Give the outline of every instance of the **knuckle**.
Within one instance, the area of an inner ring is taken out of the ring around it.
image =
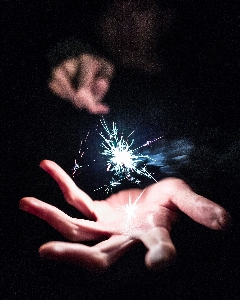
[[[78,241],[78,230],[74,228],[70,228],[68,231],[69,232],[65,235],[67,239],[71,241],[76,242]]]

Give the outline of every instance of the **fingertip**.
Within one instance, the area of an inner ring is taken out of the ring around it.
[[[39,165],[41,168],[45,168],[44,167],[49,165],[50,164],[54,163],[54,162],[50,160],[45,159],[41,161]]]
[[[52,259],[54,258],[53,254],[52,247],[54,243],[55,242],[49,242],[45,244],[40,247],[38,251],[41,258]]]
[[[27,197],[25,197],[21,199],[19,203],[19,209],[25,211],[26,211],[26,205]]]
[[[44,169],[47,162],[47,160],[42,160],[39,165],[40,167],[40,168]]]
[[[94,114],[105,114],[109,113],[110,110],[108,106],[103,104],[97,104],[96,106],[91,108],[91,113]]]
[[[44,253],[48,252],[49,246],[51,247],[51,245],[55,242],[50,242],[43,244],[39,249],[39,253],[42,255],[44,255]]]
[[[233,221],[231,216],[224,208],[224,210],[218,221],[217,229],[222,230],[227,230],[232,227]]]
[[[39,165],[41,169],[42,169],[51,175],[52,175],[52,172],[57,169],[56,168],[60,167],[53,161],[49,160],[42,160]]]
[[[68,251],[68,247],[67,247],[65,242],[53,241],[46,243],[41,246],[38,251],[41,258],[56,260],[66,260],[66,262],[69,258]]]
[[[21,210],[28,211],[30,201],[32,203],[36,202],[34,201],[37,200],[36,198],[32,197],[25,197],[21,199],[19,203],[19,207]]]
[[[167,267],[173,263],[175,259],[176,255],[176,250],[174,246],[167,243],[163,243],[161,247],[155,247],[149,250],[146,255],[145,259],[145,263],[148,269],[155,270],[159,270],[163,268]]]

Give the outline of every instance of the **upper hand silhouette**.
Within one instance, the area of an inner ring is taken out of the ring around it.
[[[179,210],[183,212],[199,223],[216,230],[224,229],[228,224],[229,216],[225,209],[211,201],[199,195],[195,194],[185,182],[176,178],[168,178],[149,186],[143,190],[135,188],[121,191],[102,201],[93,201],[87,194],[80,190],[62,168],[52,161],[45,160],[39,165],[56,180],[67,202],[82,212],[89,220],[72,218],[53,206],[31,197],[23,198],[20,203],[20,208],[45,220],[68,239],[74,243],[53,241],[40,246],[40,255],[44,257],[76,263],[93,270],[104,270],[113,263],[130,247],[137,242],[143,242],[147,249],[145,260],[147,267],[157,269],[167,264],[174,258],[176,251],[170,236],[171,226],[177,218]],[[75,242],[98,240],[101,242],[92,247]]]
[[[101,103],[109,88],[110,82],[113,76],[114,70],[114,66],[108,61],[100,57],[88,54],[82,54],[75,58],[69,59],[63,62],[53,70],[51,79],[49,83],[49,88],[56,94],[62,98],[70,100],[77,108],[86,109],[89,113],[96,114],[106,114],[109,110],[107,105]]]

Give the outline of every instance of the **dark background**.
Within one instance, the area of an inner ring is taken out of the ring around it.
[[[38,167],[40,161],[45,158],[55,160],[70,174],[79,145],[79,129],[81,122],[86,121],[86,116],[73,108],[70,104],[51,95],[47,88],[50,69],[46,56],[49,49],[55,43],[74,34],[78,25],[83,21],[79,20],[78,9],[92,10],[92,17],[94,21],[95,4],[82,2],[76,7],[72,1],[37,1],[33,2],[21,1],[1,1],[2,29],[1,56],[1,102],[2,106],[0,118],[2,132],[1,179],[1,289],[2,299],[118,299],[238,299],[239,271],[239,197],[238,172],[230,170],[221,171],[212,178],[203,177],[197,182],[193,180],[198,192],[223,205],[228,209],[233,217],[233,225],[230,230],[222,232],[214,232],[201,226],[182,216],[181,221],[174,228],[172,234],[178,253],[176,263],[167,269],[156,273],[147,270],[144,265],[145,249],[140,245],[122,258],[104,274],[92,274],[78,267],[55,262],[43,261],[38,256],[37,250],[42,243],[52,240],[64,240],[61,236],[41,220],[18,210],[19,199],[25,196],[34,196],[58,207],[73,216],[81,216],[75,210],[67,205],[53,180]],[[208,42],[208,48],[214,50],[210,53],[202,51],[201,55],[205,60],[205,65],[216,64],[221,72],[209,75],[216,78],[214,89],[219,97],[228,101],[216,108],[216,115],[220,110],[229,121],[229,132],[237,132],[236,111],[238,99],[236,97],[239,82],[236,77],[239,61],[236,57],[238,46],[239,23],[237,2],[214,1],[216,5],[205,2],[191,4],[187,1],[180,1],[186,8],[187,16],[201,15],[200,21],[193,23],[194,18],[186,19],[185,29]],[[201,42],[189,38],[185,43],[197,48]],[[228,84],[226,88],[218,87],[218,81]],[[237,153],[238,148],[233,151],[233,156]],[[183,51],[182,60],[187,54]],[[228,80],[222,78],[225,73]],[[218,116],[212,118],[218,122]]]

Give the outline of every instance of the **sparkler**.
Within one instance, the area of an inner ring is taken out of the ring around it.
[[[106,172],[112,172],[112,177],[107,184],[105,184],[94,190],[96,191],[102,189],[107,193],[110,193],[114,187],[121,185],[124,180],[127,180],[138,185],[141,183],[140,177],[147,177],[156,183],[156,180],[147,168],[147,164],[150,160],[152,165],[154,165],[154,159],[151,159],[149,155],[145,155],[140,152],[141,148],[150,146],[154,142],[162,138],[161,136],[153,140],[148,141],[138,147],[134,148],[134,144],[135,142],[133,136],[135,131],[133,131],[125,137],[123,134],[120,134],[115,122],[112,123],[112,128],[109,128],[104,118],[101,118],[100,122],[102,130],[95,129],[102,140],[100,143],[100,149],[97,154],[100,154],[106,158],[105,163]],[[72,172],[73,177],[87,166],[89,167],[90,163],[89,159],[85,159],[85,163],[78,163],[76,159]],[[85,146],[91,132],[88,132],[84,140],[81,141],[79,152],[80,160],[83,161],[86,150],[91,150]],[[98,158],[94,157],[92,160],[93,165],[97,165]]]
[[[88,177],[90,179],[92,175],[97,172],[98,176],[103,168],[106,172],[103,177],[101,173],[101,175],[98,181],[100,187],[96,187],[94,191],[102,190],[107,194],[111,193],[114,189],[127,181],[140,186],[145,184],[144,178],[157,183],[155,176],[159,176],[159,174],[155,175],[151,170],[158,168],[158,171],[161,167],[161,173],[169,174],[173,175],[175,170],[171,167],[171,163],[175,168],[187,162],[188,155],[193,147],[187,140],[178,140],[165,142],[157,145],[154,150],[149,147],[163,137],[161,136],[151,140],[148,140],[139,146],[135,143],[134,136],[135,131],[131,131],[128,135],[122,133],[114,121],[110,128],[103,117],[98,125],[92,133],[88,132],[84,140],[82,140],[79,151],[80,158],[80,162],[75,161],[72,174],[74,178],[79,173],[85,171],[87,167],[90,171]],[[130,202],[126,210],[132,211],[135,206]]]
[[[126,179],[135,183],[139,184],[140,180],[135,177],[135,174],[148,177],[156,182],[154,178],[151,174],[147,169],[147,163],[150,159],[149,155],[144,155],[139,152],[139,149],[143,147],[148,146],[152,143],[162,138],[162,137],[157,138],[151,141],[148,141],[139,147],[133,149],[134,139],[129,140],[131,135],[135,132],[133,130],[126,138],[121,134],[119,134],[116,124],[114,121],[111,131],[108,127],[104,119],[102,119],[101,122],[104,132],[100,132],[100,136],[102,137],[103,141],[100,146],[104,149],[101,154],[107,157],[107,171],[113,172],[115,177],[118,178],[118,182],[124,179]]]

